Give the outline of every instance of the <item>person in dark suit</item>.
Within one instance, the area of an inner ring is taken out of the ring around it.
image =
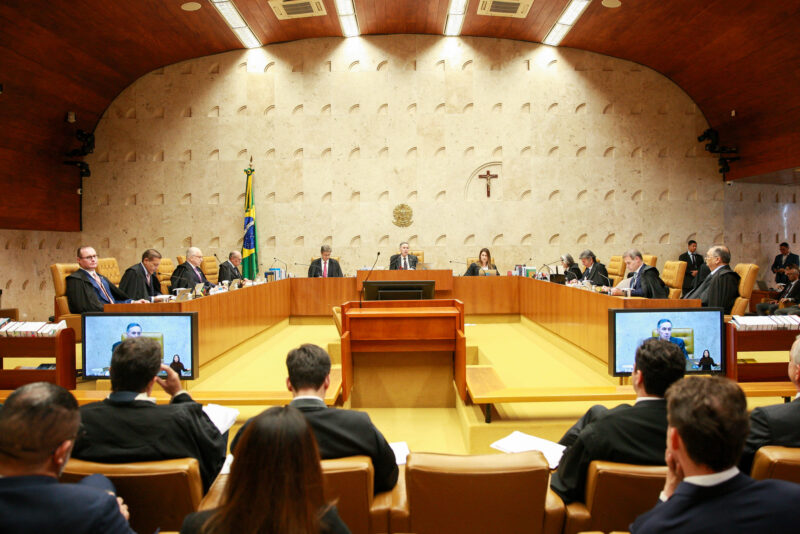
[[[171,277],[171,290],[179,288],[188,288],[193,289],[198,283],[203,283],[205,288],[213,286],[208,280],[200,267],[201,266],[203,257],[200,249],[195,247],[190,247],[186,253],[186,261],[176,267]]]
[[[671,336],[673,326],[671,321],[665,318],[658,321],[657,326],[657,332],[659,338],[677,345],[681,350],[685,358],[689,359],[688,353],[685,347],[685,343],[683,339]]]
[[[741,277],[729,267],[731,257],[729,249],[725,246],[717,245],[711,247],[707,253],[705,260],[710,273],[699,286],[683,297],[685,299],[700,299],[702,307],[714,307],[723,308],[725,314],[730,314],[733,305],[739,294],[738,288]]]
[[[688,293],[692,289],[692,285],[697,275],[701,265],[703,265],[703,257],[699,254],[696,253],[697,247],[697,242],[693,240],[689,240],[687,246],[687,252],[682,253],[679,257],[679,261],[683,261],[687,263],[682,286],[684,293]]]
[[[775,273],[775,280],[776,284],[784,284],[788,283],[788,278],[784,270],[790,265],[800,265],[800,257],[796,254],[790,252],[789,245],[786,241],[779,245],[780,254],[776,256],[771,267],[772,272]]]
[[[583,274],[571,255],[568,253],[561,255],[561,262],[564,269],[565,279],[567,281],[579,280],[582,278]]]
[[[301,411],[308,421],[314,433],[322,459],[340,458],[357,455],[365,455],[371,458],[374,469],[374,493],[391,490],[396,484],[399,472],[394,453],[381,432],[374,426],[366,413],[352,410],[327,408],[324,402],[325,393],[330,384],[330,358],[326,351],[320,347],[312,344],[304,344],[288,353],[286,363],[288,371],[287,386],[294,398],[289,405]],[[236,455],[236,446],[251,421],[247,421],[239,431],[231,444],[231,452]]]
[[[201,408],[181,386],[180,378],[169,366],[162,363],[161,346],[149,337],[128,338],[116,348],[112,357],[110,373],[112,393],[105,400],[85,405],[80,408],[84,433],[78,437],[73,454],[77,458],[89,461],[108,463],[122,463],[192,457],[198,459],[204,490],[208,489],[224,464],[227,441]],[[171,396],[169,405],[157,405],[150,395],[156,382]],[[166,380],[156,376],[162,370],[166,372]]]
[[[141,262],[128,268],[123,275],[120,284],[120,289],[132,299],[142,299],[150,301],[152,297],[161,294],[161,287],[157,272],[162,256],[156,249],[147,249],[142,255]]]
[[[630,296],[635,296],[647,298],[654,298],[663,299],[668,297],[669,291],[663,280],[661,280],[658,270],[654,267],[644,264],[641,252],[636,249],[630,249],[623,254],[623,259],[629,272],[628,276],[632,278],[630,285]],[[624,294],[621,289],[613,288],[609,288],[608,293],[612,295],[620,295]]]
[[[668,421],[665,458],[667,466],[666,482],[657,505],[637,518],[630,527],[631,534],[705,534],[710,532],[727,533],[785,533],[797,531],[797,504],[800,500],[800,485],[782,480],[754,480],[736,468],[748,430],[747,407],[745,396],[737,383],[723,377],[688,377],[673,385],[666,393]]]
[[[776,299],[762,302],[756,305],[756,311],[758,315],[769,315],[775,313],[778,309],[780,304],[790,304],[800,302],[800,283],[797,282],[800,277],[800,271],[798,271],[798,266],[789,264],[785,269],[784,272],[787,277],[787,281]]]
[[[226,280],[231,281],[237,279],[242,279],[242,275],[238,268],[242,262],[242,256],[240,252],[236,251],[230,252],[227,260],[219,265],[219,269],[218,280],[221,282]]]
[[[330,258],[332,250],[329,245],[322,245],[320,250],[321,258],[316,259],[309,264],[308,275],[309,278],[318,277],[328,278],[329,277],[344,277],[340,266],[337,260]]]
[[[566,447],[558,467],[551,477],[550,487],[567,503],[584,501],[588,466],[594,460],[599,460],[648,465],[663,465],[667,423],[666,418],[666,403],[663,398],[664,392],[670,385],[684,376],[686,361],[677,346],[659,339],[647,338],[636,351],[634,368],[631,378],[638,399],[633,406],[624,404],[609,410],[602,406],[594,406],[574,425],[565,434],[559,442]]]
[[[390,257],[389,270],[415,270],[418,260],[416,256],[409,254],[409,244],[406,242],[401,242],[399,247],[400,253]]]
[[[97,253],[92,247],[82,246],[77,249],[77,262],[81,268],[66,277],[66,294],[69,308],[71,313],[102,312],[105,304],[138,302],[143,303],[149,302],[142,299],[134,301],[128,297],[125,293],[103,276],[96,272],[98,261]]]
[[[253,418],[238,447],[219,508],[188,514],[180,531],[183,534],[192,534],[211,531],[218,534],[230,534],[263,532],[278,533],[301,533],[351,534],[349,530],[339,517],[334,505],[324,502],[320,458],[314,435],[303,415],[292,406],[270,408]]]
[[[478,262],[472,262],[463,276],[479,276],[483,270],[485,272],[492,270],[497,274],[497,267],[493,264],[490,252],[488,248],[482,248],[479,253],[479,257]]]
[[[770,445],[790,447],[800,447],[800,341],[795,341],[792,346],[788,366],[788,376],[798,393],[792,402],[756,408],[750,413],[750,429],[739,464],[739,468],[746,473],[750,472],[755,454],[760,447]]]
[[[605,266],[597,261],[596,257],[592,251],[588,249],[583,251],[582,253],[578,256],[585,268],[580,281],[590,281],[592,285],[597,285],[606,286],[610,285],[610,280]]]
[[[92,475],[75,484],[59,483],[58,479],[68,459],[80,427],[80,415],[76,399],[64,388],[50,383],[38,382],[22,386],[10,395],[0,413],[0,532],[6,534],[49,533],[92,534],[96,533],[133,534],[129,525],[127,505],[114,495],[114,485],[103,475]]]

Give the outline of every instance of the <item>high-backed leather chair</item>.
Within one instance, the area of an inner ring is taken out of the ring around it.
[[[548,489],[549,467],[541,451],[532,451],[523,453],[463,456],[412,452],[408,457],[405,475],[407,501],[394,503],[389,521],[393,533],[438,534],[483,534],[489,532],[561,533],[564,514],[563,502]]]
[[[643,263],[645,264],[654,267],[656,267],[658,257],[654,255],[644,254],[642,255]]]
[[[130,511],[130,525],[134,531],[144,533],[153,533],[159,528],[163,530],[179,530],[186,515],[197,510],[203,493],[198,461],[194,458],[185,458],[159,461],[118,464],[107,464],[83,461],[72,458],[68,462],[61,477],[61,482],[76,482],[86,476],[97,473],[105,475],[113,482],[119,496],[123,498]]]
[[[177,266],[186,262],[186,256],[185,256],[180,255],[176,256],[177,262]]]
[[[663,269],[660,274],[662,279],[669,289],[668,299],[679,299],[681,296],[683,283],[687,266],[687,263],[682,261],[666,261]]]
[[[679,338],[684,341],[684,345],[689,356],[692,357],[694,353],[694,328],[673,328],[671,334],[672,337]],[[657,329],[652,329],[652,337],[655,338],[659,336]]]
[[[800,448],[795,448],[776,446],[763,446],[756,452],[751,470],[751,477],[755,479],[780,479],[796,483],[800,483]]]
[[[63,320],[75,331],[76,341],[82,341],[82,330],[81,315],[70,313],[68,302],[66,295],[66,277],[76,271],[81,267],[76,263],[58,263],[50,266],[55,291],[54,306],[54,313],[56,322]]]
[[[424,255],[424,251],[418,250],[409,250],[409,254],[417,257],[419,263],[423,263],[425,262]]]
[[[218,284],[219,267],[219,263],[216,258],[217,257],[213,256],[204,256],[201,265],[201,269],[205,275],[208,280],[213,284]]]
[[[749,264],[741,263],[735,265],[734,270],[740,277],[739,290],[739,294],[731,310],[731,315],[743,315],[748,311],[750,299],[759,271],[759,266],[755,264]]]
[[[611,256],[606,266],[610,281],[612,286],[616,286],[624,277],[626,267],[622,256]]]
[[[170,258],[162,257],[157,271],[157,275],[161,286],[161,290],[162,294],[169,294],[169,290],[171,282],[171,277],[175,267]]]
[[[566,506],[566,517],[563,534],[572,534],[592,530],[606,532],[627,529],[637,516],[651,509],[657,504],[659,495],[664,485],[666,474],[666,466],[643,466],[603,461],[592,461],[589,467],[586,484],[585,503],[572,503]]]
[[[108,279],[113,284],[117,286],[119,285],[121,278],[121,272],[116,258],[110,257],[108,258],[98,258],[97,262],[97,272]]]

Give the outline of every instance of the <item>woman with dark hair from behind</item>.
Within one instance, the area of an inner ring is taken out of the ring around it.
[[[184,534],[231,534],[235,533],[292,534],[350,534],[349,530],[339,517],[336,508],[324,502],[320,459],[315,438],[303,415],[295,407],[272,407],[253,419],[240,440],[219,508],[190,514],[186,517],[180,532]]]
[[[478,261],[470,264],[464,276],[478,276],[482,274],[487,274],[491,270],[496,271],[492,274],[497,274],[497,267],[493,264],[490,252],[488,248],[482,248],[479,253]]]

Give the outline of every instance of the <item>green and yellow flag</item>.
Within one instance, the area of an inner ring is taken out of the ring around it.
[[[251,164],[245,171],[247,177],[244,213],[244,233],[242,249],[242,262],[241,269],[243,278],[253,280],[258,273],[257,243],[257,239],[255,215],[255,208],[253,194],[253,176],[255,172]]]

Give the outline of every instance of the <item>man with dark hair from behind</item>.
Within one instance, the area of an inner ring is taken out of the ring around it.
[[[797,532],[797,504],[800,500],[800,485],[780,480],[755,481],[738,470],[737,465],[748,431],[747,403],[744,394],[737,384],[723,377],[691,377],[678,382],[667,391],[668,421],[665,460],[668,468],[665,485],[658,504],[653,509],[638,517],[630,527],[631,534],[664,533],[782,533]]]
[[[84,432],[75,445],[74,456],[84,460],[108,463],[122,463],[192,457],[198,460],[204,488],[208,489],[222,467],[225,458],[226,440],[204,412],[201,405],[193,400],[181,386],[180,379],[176,372],[162,362],[160,343],[147,337],[127,338],[114,351],[111,361],[110,373],[112,392],[104,401],[88,404],[80,408]],[[170,405],[157,405],[154,398],[150,396],[156,382],[171,398]],[[166,372],[166,380],[156,375],[161,371]]]
[[[685,357],[676,344],[656,338],[647,338],[636,351],[634,369],[630,378],[637,396],[634,406],[623,404],[609,410],[602,406],[594,406],[563,436],[559,443],[567,446],[557,470],[552,474],[550,486],[567,503],[584,501],[587,470],[592,460],[599,460],[648,465],[663,465],[667,423],[666,416],[666,402],[663,398],[664,393],[670,385],[684,376],[685,368]]]
[[[286,361],[288,376],[286,383],[294,398],[290,404],[302,412],[311,427],[317,441],[321,459],[340,458],[357,455],[365,455],[371,458],[374,469],[374,493],[391,490],[396,484],[399,472],[394,453],[381,432],[374,426],[366,413],[353,410],[327,408],[324,402],[325,393],[330,385],[330,358],[326,351],[317,345],[305,344],[288,352]],[[235,455],[236,445],[250,421],[247,421],[237,434],[231,445],[231,452]]]
[[[80,416],[76,400],[66,389],[49,383],[39,382],[22,386],[9,396],[6,403],[0,410],[0,532],[8,534],[64,532],[72,534],[117,533],[132,533],[127,521],[128,511],[122,500],[115,497],[113,484],[103,475],[93,475],[76,484],[60,484],[57,480],[69,458],[80,424]]]

